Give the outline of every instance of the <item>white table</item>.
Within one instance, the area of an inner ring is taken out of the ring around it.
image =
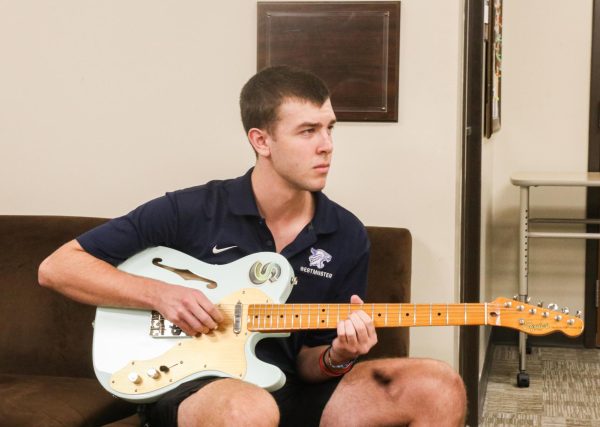
[[[542,223],[547,224],[600,224],[600,219],[550,218],[529,218],[529,205],[530,187],[547,186],[574,187],[600,187],[600,172],[520,172],[512,175],[511,180],[512,184],[520,187],[519,267],[519,290],[518,299],[524,302],[528,301],[528,244],[529,238],[567,238],[590,239],[600,239],[600,233],[556,232],[537,232],[529,230],[530,224]],[[519,372],[517,376],[517,384],[521,387],[527,387],[529,383],[529,377],[526,371],[526,334],[521,332],[519,336],[519,351],[520,355]]]

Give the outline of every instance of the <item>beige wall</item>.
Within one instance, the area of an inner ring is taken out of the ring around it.
[[[256,2],[245,0],[218,2],[137,0],[123,1],[62,0],[51,2],[16,0],[0,2],[0,142],[3,154],[0,172],[0,214],[33,214],[115,216],[169,190],[241,174],[254,162],[238,118],[237,96],[242,85],[256,70]],[[458,149],[461,94],[462,0],[402,0],[399,123],[340,123],[335,132],[336,155],[327,190],[328,195],[355,212],[366,224],[405,227],[413,232],[413,302],[456,302],[457,227]],[[411,355],[441,358],[455,365],[457,348],[455,328],[428,328],[412,331]]]
[[[499,296],[512,296],[518,292],[518,227],[519,189],[510,184],[510,174],[519,171],[587,171],[588,117],[589,98],[592,0],[582,0],[567,2],[556,0],[504,0],[502,110],[502,129],[484,144],[484,228],[487,238],[484,243],[485,257],[483,292],[487,299]],[[584,296],[584,270],[585,244],[582,240],[532,239],[530,243],[529,293],[534,301],[554,302],[572,309],[583,308]],[[531,216],[557,216],[562,215],[583,216],[585,212],[585,192],[580,189],[550,188],[531,189]]]

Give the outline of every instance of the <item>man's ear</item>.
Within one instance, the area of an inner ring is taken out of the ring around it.
[[[248,139],[255,151],[260,156],[268,157],[270,154],[270,147],[269,143],[270,141],[270,137],[268,133],[264,130],[256,128],[251,128],[248,133]]]

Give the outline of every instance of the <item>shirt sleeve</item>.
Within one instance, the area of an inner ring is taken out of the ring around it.
[[[170,192],[165,196],[155,199],[140,206],[126,215],[111,220],[81,235],[76,239],[86,252],[115,266],[137,253],[149,247],[162,245],[171,247],[177,238],[178,224],[178,216],[177,207]]]

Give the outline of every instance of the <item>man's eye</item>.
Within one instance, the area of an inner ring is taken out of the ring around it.
[[[306,135],[314,133],[315,129],[313,128],[308,128],[310,129],[306,129],[302,131],[302,134],[308,134]]]

